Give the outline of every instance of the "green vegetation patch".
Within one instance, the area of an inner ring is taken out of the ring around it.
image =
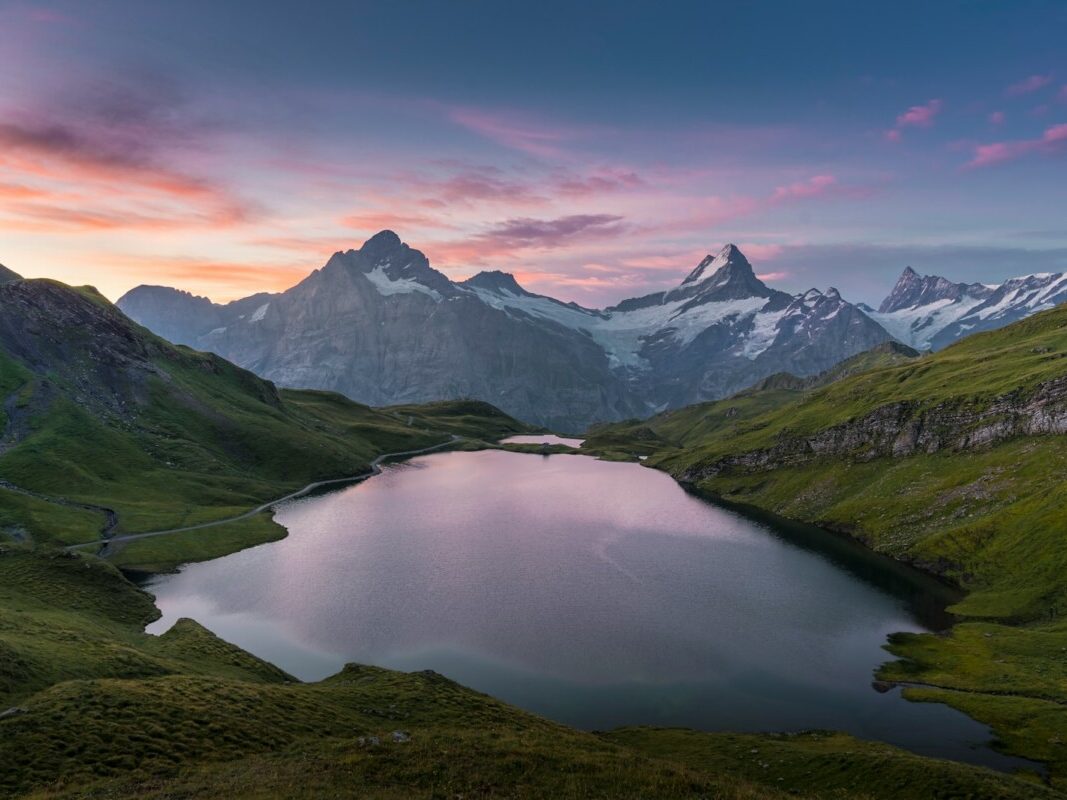
[[[256,516],[203,529],[151,537],[110,545],[107,560],[113,564],[132,572],[159,573],[172,571],[181,564],[211,560],[250,547],[284,538],[288,534],[284,527],[274,522],[271,512],[262,512]]]
[[[694,769],[728,773],[765,786],[794,794],[823,797],[864,797],[873,800],[927,800],[931,798],[1050,798],[1060,796],[1031,777],[1011,776],[955,762],[925,758],[882,743],[863,741],[842,733],[819,731],[772,735],[701,733],[687,729],[623,728],[605,735],[606,739],[654,757],[667,757]]]

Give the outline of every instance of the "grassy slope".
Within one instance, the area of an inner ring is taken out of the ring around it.
[[[1012,752],[1049,761],[1058,782],[1067,781],[1067,649],[1067,540],[1067,438],[1060,436],[1020,437],[985,449],[863,461],[827,457],[798,466],[756,472],[728,471],[701,482],[698,489],[716,496],[851,533],[876,549],[950,575],[968,590],[968,596],[952,610],[976,621],[959,624],[950,637],[902,636],[893,640],[892,653],[910,660],[887,666],[884,677],[940,686],[906,691],[914,699],[945,701],[992,725]],[[905,364],[876,368],[810,391],[776,390],[752,393],[663,415],[640,425],[609,426],[591,437],[588,447],[614,453],[625,451],[651,453],[647,463],[677,474],[727,455],[770,447],[780,436],[812,433],[863,415],[888,402],[910,401],[922,409],[944,403],[980,406],[999,396],[1067,374],[1067,310],[1061,307],[997,331],[975,335],[943,351]]]
[[[918,758],[885,746],[835,736],[818,755],[826,781],[814,780],[798,766],[812,756],[812,743],[800,737],[743,737],[644,730],[601,735],[580,732],[522,712],[431,673],[407,674],[355,665],[320,683],[301,684],[186,620],[159,639],[141,633],[143,624],[157,615],[150,599],[111,567],[95,558],[8,546],[0,550],[0,708],[15,704],[25,712],[0,720],[0,795],[47,797],[165,798],[472,797],[730,798],[760,800],[790,796],[838,798],[837,786],[865,786],[859,797],[928,798],[933,786],[945,797],[1050,798],[1050,791],[1025,781],[966,766]],[[779,784],[780,771],[762,774],[750,764],[749,748],[773,749],[775,764],[789,762],[789,783]],[[391,741],[396,729],[410,733],[410,742]],[[378,746],[359,738],[378,736]]]
[[[708,734],[689,730],[634,727],[611,732],[606,739],[653,756],[668,757],[694,769],[728,772],[753,782],[801,794],[812,794],[824,797],[865,797],[893,800],[906,797],[925,798],[981,798],[991,800],[1027,791],[1016,781],[1005,782],[1002,776],[977,772],[967,765],[933,761],[888,745],[862,741],[842,733],[819,731],[773,735],[735,734]],[[1056,796],[1041,785],[1032,786],[1033,797]]]
[[[118,534],[176,527],[229,517],[315,481],[365,473],[371,460],[382,453],[422,448],[448,440],[450,434],[493,438],[529,429],[486,403],[459,401],[375,411],[329,392],[283,391],[213,355],[173,346],[133,323],[95,292],[50,282],[23,281],[15,300],[30,302],[18,305],[5,294],[5,313],[61,317],[71,329],[38,333],[31,318],[26,341],[52,359],[46,369],[35,358],[0,349],[0,408],[9,397],[31,420],[13,448],[0,449],[0,475],[14,484],[46,495],[114,508],[119,514]],[[104,515],[61,507],[0,490],[0,529],[42,542],[75,543],[97,539]],[[265,520],[231,528],[193,556],[218,555],[222,539],[261,541],[280,534]],[[174,543],[141,546],[142,560],[172,559]],[[134,353],[117,367],[104,371],[99,351]],[[116,413],[103,399],[93,397],[94,387],[120,395],[123,412]],[[101,370],[95,384],[85,378]],[[0,410],[0,431],[8,417]]]
[[[716,437],[736,435],[747,421],[790,405],[808,391],[826,386],[843,378],[864,372],[912,363],[919,354],[910,348],[888,342],[869,351],[857,354],[817,376],[801,378],[784,373],[770,376],[751,389],[739,393],[726,400],[698,404],[663,413],[650,420],[638,420],[594,427],[589,436],[589,447],[608,457],[625,457],[632,454],[646,455],[665,449],[701,444]]]

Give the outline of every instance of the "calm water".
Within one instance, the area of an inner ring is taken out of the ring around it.
[[[504,444],[561,444],[576,448],[581,446],[585,439],[563,437],[553,434],[535,434],[533,435],[518,435],[509,437],[500,441]]]
[[[149,586],[165,616],[149,630],[159,634],[181,616],[193,617],[212,630],[304,679],[320,679],[352,661],[408,670],[429,668],[524,708],[588,730],[641,723],[723,730],[840,729],[930,754],[1006,767],[1020,763],[988,749],[989,729],[944,706],[912,703],[871,689],[872,671],[888,657],[881,648],[890,631],[945,628],[949,621],[942,608],[954,598],[943,585],[848,542],[812,528],[755,520],[692,497],[664,474],[630,463],[609,463],[574,455],[540,456],[490,451],[435,454],[385,468],[383,474],[361,484],[281,505],[275,518],[291,532],[288,538],[157,578]]]

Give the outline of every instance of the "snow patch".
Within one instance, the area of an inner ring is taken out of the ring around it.
[[[263,320],[271,302],[267,302],[257,308],[248,321],[251,323],[258,322]]]
[[[607,354],[611,367],[647,368],[648,364],[640,355],[645,339],[668,332],[680,345],[688,345],[707,328],[730,319],[753,315],[768,302],[766,298],[756,297],[695,305],[683,311],[689,300],[684,299],[627,311],[597,312],[561,303],[549,298],[533,295],[517,296],[507,291],[491,291],[478,287],[469,287],[484,303],[501,310],[517,311],[587,333]]]
[[[778,334],[778,324],[785,314],[785,310],[756,313],[753,318],[753,325],[742,347],[742,355],[752,361],[772,345]]]
[[[869,317],[877,322],[899,341],[919,350],[927,349],[936,335],[946,328],[959,321],[984,302],[984,299],[965,295],[956,300],[944,299],[922,306],[902,309],[887,313],[875,312],[866,312]]]
[[[384,265],[380,265],[363,275],[374,285],[380,295],[387,296],[402,294],[408,294],[416,292],[428,295],[437,301],[441,301],[441,295],[435,290],[413,279],[408,278],[392,279],[386,273]]]

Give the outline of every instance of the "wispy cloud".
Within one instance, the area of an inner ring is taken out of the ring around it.
[[[1061,155],[1067,152],[1067,123],[1048,127],[1039,138],[1023,139],[975,145],[973,152],[973,158],[964,166],[970,169],[991,166],[1011,161],[1034,154]]]
[[[457,125],[506,147],[540,158],[557,159],[565,156],[565,143],[573,139],[589,135],[591,131],[576,126],[548,123],[517,112],[493,110],[470,107],[452,107],[447,109],[447,117]]]
[[[1033,93],[1043,88],[1051,83],[1054,75],[1050,74],[1036,74],[1029,76],[1010,86],[1005,91],[1006,96],[1019,96]]]
[[[928,127],[932,125],[936,116],[941,112],[944,102],[940,99],[931,99],[925,104],[913,106],[897,117],[896,124],[898,128],[911,126]]]
[[[837,179],[831,175],[822,174],[814,176],[806,180],[776,187],[773,192],[770,201],[774,203],[795,199],[816,197],[826,195],[839,188]]]
[[[155,280],[200,293],[206,293],[215,300],[230,300],[250,293],[264,291],[282,291],[296,284],[311,272],[312,266],[289,263],[267,264],[193,257],[158,255],[98,254],[90,258],[111,270],[129,274],[138,278],[149,273]]]
[[[888,141],[895,143],[900,142],[903,137],[903,130],[910,127],[927,128],[932,126],[936,118],[941,112],[944,105],[943,100],[934,98],[923,104],[911,106],[896,117],[894,127],[885,131],[884,138]]]
[[[243,202],[222,184],[178,166],[176,153],[199,145],[197,124],[173,112],[181,100],[162,83],[139,87],[90,86],[68,104],[54,99],[48,104],[3,110],[0,125],[0,179],[25,188],[16,202],[2,202],[3,227],[27,230],[52,222],[56,230],[159,229],[185,226],[214,228],[234,225],[250,219],[257,209]],[[4,201],[16,199],[9,190],[0,197]]]
[[[582,241],[617,235],[623,231],[623,216],[609,214],[575,214],[552,219],[514,218],[506,220],[465,239],[431,244],[426,248],[433,256],[446,264],[484,264],[493,259],[503,257],[513,257],[527,251],[542,251],[560,248]]]

